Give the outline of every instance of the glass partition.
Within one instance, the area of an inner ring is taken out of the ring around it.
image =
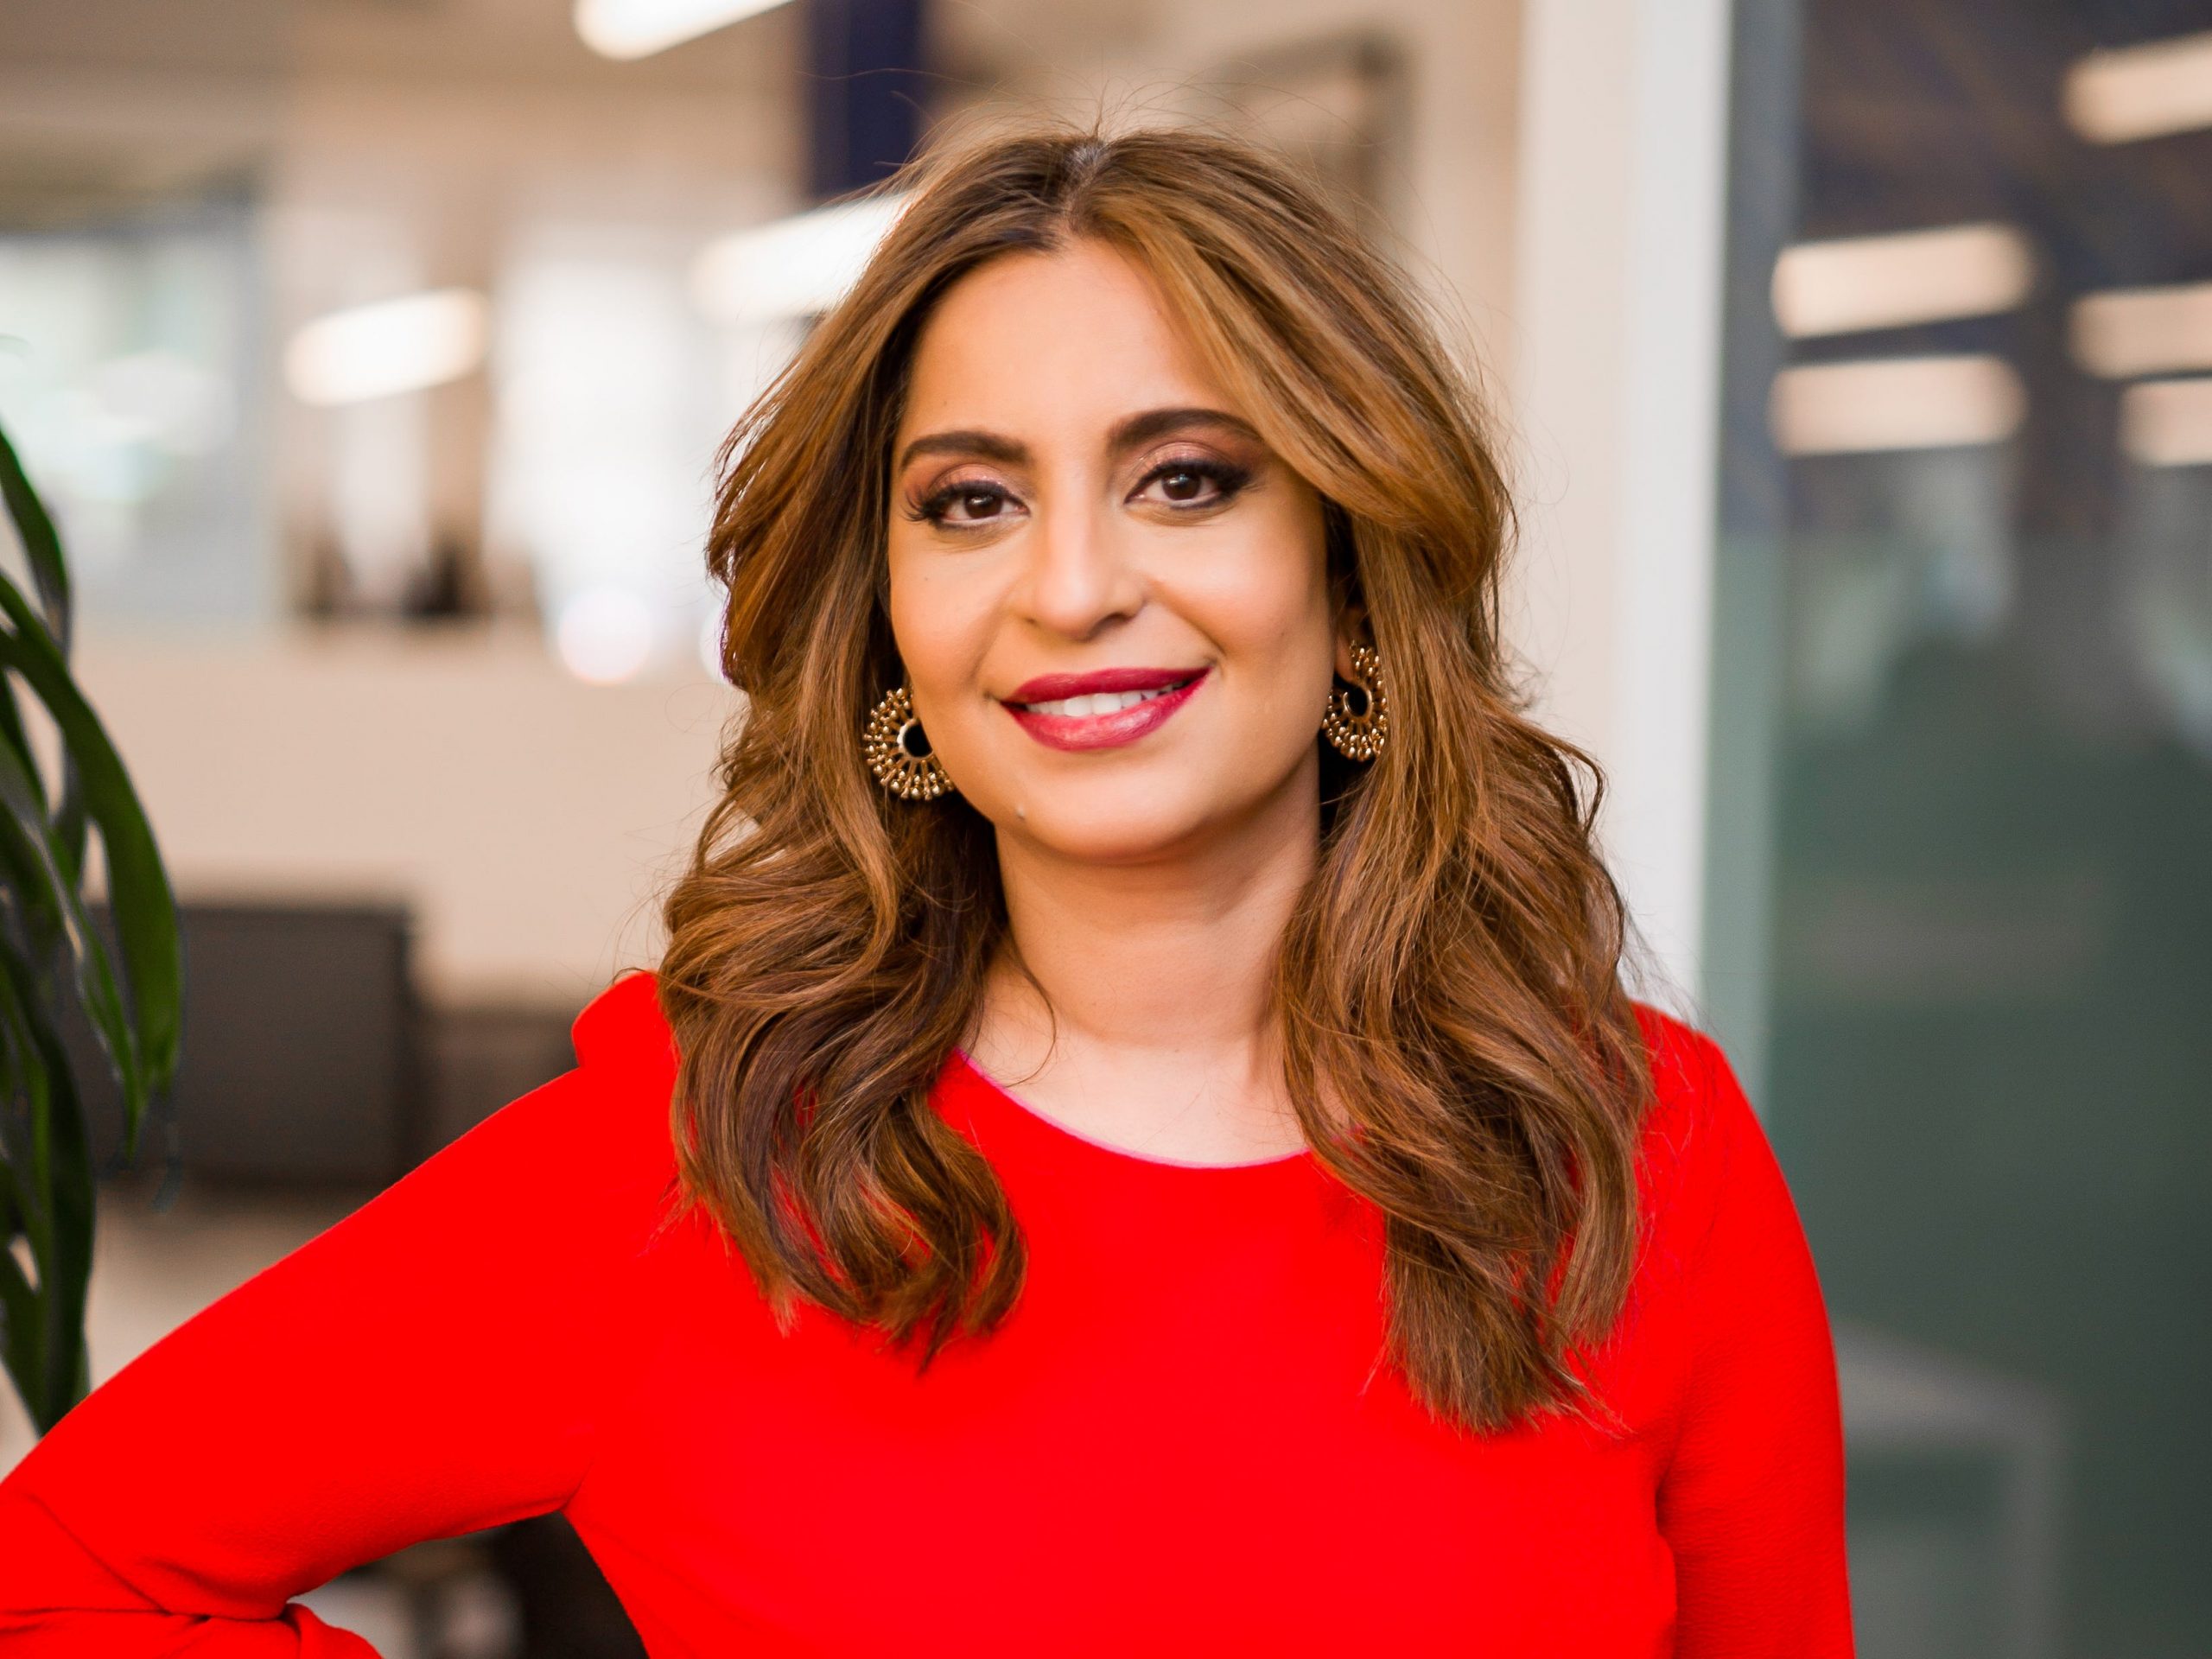
[[[2212,1652],[2212,39],[2201,6],[1747,0],[1738,9],[1716,699],[1709,1003],[1750,1070],[1812,1239],[1838,1331],[1850,1446],[1854,1600],[1867,1659],[1994,1655],[2160,1659]]]

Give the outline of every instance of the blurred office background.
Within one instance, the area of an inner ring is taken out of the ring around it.
[[[2199,0],[12,0],[0,10],[0,417],[57,509],[81,587],[80,673],[139,779],[186,901],[190,995],[173,1192],[155,1203],[160,1162],[106,1191],[92,1316],[99,1376],[567,1060],[568,1020],[618,967],[653,959],[656,899],[705,807],[715,741],[737,702],[711,671],[713,601],[700,567],[713,448],[864,253],[880,219],[823,206],[881,176],[951,116],[990,110],[1233,123],[1308,160],[1429,289],[1508,420],[1527,518],[1510,614],[1551,720],[1608,765],[1607,843],[1647,937],[1649,985],[1722,1035],[1761,1109],[1799,1199],[1837,1324],[1851,1451],[1853,1599],[1868,1659],[2172,1659],[2212,1653],[2212,5]],[[391,1659],[494,1659],[635,1651],[574,1538],[548,1522],[411,1550],[315,1594]]]

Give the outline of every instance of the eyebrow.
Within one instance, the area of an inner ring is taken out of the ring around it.
[[[1109,449],[1121,452],[1191,426],[1207,425],[1223,428],[1255,443],[1263,441],[1249,422],[1225,411],[1197,406],[1157,408],[1128,416],[1116,423],[1108,432]],[[1029,465],[1032,454],[1019,440],[980,429],[960,429],[925,435],[912,441],[900,454],[896,470],[901,471],[915,459],[925,454],[954,454],[974,455],[1004,465]]]

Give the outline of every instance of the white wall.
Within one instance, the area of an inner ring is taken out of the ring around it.
[[[1524,442],[1522,488],[1527,537],[1516,576],[1512,614],[1521,646],[1546,675],[1545,718],[1594,753],[1610,776],[1604,838],[1663,985],[1697,996],[1702,909],[1714,497],[1718,433],[1728,13],[1726,0],[1528,0],[1525,16],[1516,295],[1515,410]]]
[[[714,789],[709,770],[736,695],[697,669],[677,677],[597,687],[572,679],[551,660],[534,631],[523,627],[495,632],[336,629],[233,639],[86,639],[77,648],[79,675],[133,772],[181,895],[201,897],[400,896],[417,906],[419,963],[427,995],[450,1001],[504,1001],[575,1009],[621,964],[651,962],[660,938],[655,900],[680,863]]]

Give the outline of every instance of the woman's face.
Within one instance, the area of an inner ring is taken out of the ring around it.
[[[1324,520],[1319,494],[1273,454],[1185,344],[1142,269],[1103,245],[1080,239],[1061,252],[1003,255],[949,289],[920,334],[895,446],[888,543],[891,621],[923,730],[960,792],[1005,836],[1086,861],[1133,861],[1192,847],[1268,816],[1318,814],[1316,735],[1339,653],[1325,576]]]

